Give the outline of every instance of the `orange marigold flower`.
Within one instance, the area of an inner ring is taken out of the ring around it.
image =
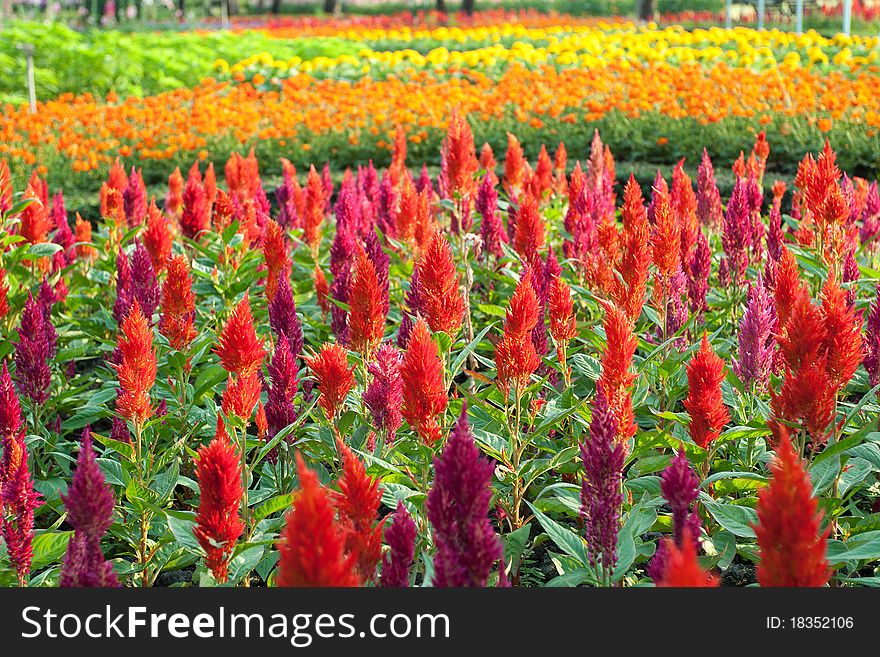
[[[433,237],[417,263],[419,286],[419,309],[433,332],[442,331],[453,338],[462,326],[465,309],[464,302],[459,286],[460,281],[449,244],[439,231],[435,231]]]
[[[150,418],[154,412],[150,402],[149,392],[155,380],[156,372],[156,355],[153,349],[152,332],[136,298],[132,303],[128,314],[123,321],[118,341],[119,361],[115,367],[119,381],[119,386],[116,409],[121,416],[136,423],[141,423]]]
[[[279,559],[275,580],[277,587],[357,587],[362,583],[356,573],[358,555],[345,552],[346,534],[337,522],[329,492],[320,486],[316,474],[305,465],[301,456],[298,452],[296,458],[300,487],[295,496],[291,510],[287,513],[285,526],[278,545]]]
[[[431,446],[438,442],[442,436],[437,418],[443,414],[447,406],[448,398],[444,377],[443,364],[440,357],[438,346],[433,340],[427,324],[421,317],[412,331],[399,371],[403,384],[403,398],[402,415],[427,445]]]
[[[318,353],[304,358],[318,386],[320,393],[318,403],[324,411],[327,418],[332,421],[341,407],[348,393],[354,385],[355,381],[353,373],[355,367],[348,368],[348,359],[346,350],[338,344],[324,343]]]
[[[714,353],[705,333],[704,334],[700,349],[687,365],[688,387],[688,395],[683,404],[690,415],[691,421],[688,430],[691,437],[697,445],[706,449],[710,443],[718,438],[723,427],[730,419],[729,413],[722,399],[721,384],[725,376],[724,361]]]
[[[378,345],[384,335],[385,318],[383,297],[375,266],[358,242],[354,277],[349,293],[349,313],[348,318],[350,348],[364,355],[371,353]]]
[[[757,578],[762,587],[778,586],[821,587],[828,583],[831,573],[826,557],[826,541],[829,530],[820,531],[821,515],[816,498],[812,494],[812,484],[801,460],[795,453],[787,436],[782,432],[771,467],[771,478],[768,486],[759,492],[757,508],[758,522],[755,528],[761,560],[757,568]]]
[[[245,375],[257,372],[261,366],[265,353],[262,342],[257,338],[247,292],[234,310],[219,336],[219,344],[213,351],[219,356],[222,366],[227,372]]]
[[[161,311],[159,326],[159,332],[167,338],[172,348],[179,351],[184,351],[196,336],[197,332],[194,326],[195,310],[195,296],[192,290],[192,282],[188,263],[184,255],[176,255],[169,259],[167,275],[162,287],[160,307]]]
[[[603,326],[606,336],[606,346],[601,359],[601,373],[597,383],[606,394],[608,402],[617,422],[618,436],[621,440],[627,440],[635,435],[637,428],[635,423],[632,402],[632,385],[636,377],[631,371],[632,362],[638,343],[634,330],[634,323],[625,312],[615,305],[606,303],[604,307],[605,311]]]

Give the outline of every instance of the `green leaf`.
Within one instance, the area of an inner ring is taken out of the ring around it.
[[[827,559],[832,564],[839,564],[849,561],[874,560],[880,559],[880,530],[875,530],[852,536],[845,542],[834,540],[828,542]]]
[[[813,495],[819,495],[829,488],[840,472],[840,459],[838,455],[831,456],[831,458],[815,463],[810,467],[809,472],[813,485]]]
[[[256,507],[253,511],[253,518],[256,523],[263,519],[276,512],[289,509],[295,497],[295,493],[289,493],[274,497]]]
[[[195,514],[191,512],[175,511],[165,511],[169,528],[173,535],[178,545],[189,551],[203,552],[193,532],[195,525]]]
[[[50,257],[64,248],[61,245],[50,242],[42,242],[40,243],[32,244],[28,250],[28,255],[35,258]]]
[[[585,540],[569,529],[557,523],[545,515],[530,503],[527,503],[544,530],[552,541],[562,550],[567,554],[579,562],[582,566],[587,567],[589,563]]]
[[[37,531],[33,537],[32,546],[32,570],[37,570],[59,561],[65,553],[69,541],[73,535],[73,531]]]
[[[572,570],[547,582],[544,587],[559,588],[575,587],[581,584],[588,583],[592,585],[597,585],[595,575],[592,570],[584,568]]]
[[[117,452],[128,460],[133,459],[134,453],[133,447],[129,444],[118,441],[94,432],[91,433],[92,437],[100,443],[109,448]]]
[[[452,378],[456,376],[465,362],[467,358],[477,347],[489,331],[495,324],[491,323],[483,329],[464,349],[460,351],[451,367],[451,372]]]
[[[757,512],[753,508],[731,504],[725,504],[713,501],[706,493],[701,493],[700,498],[707,510],[718,523],[736,536],[746,538],[757,538],[752,525],[757,524]]]
[[[844,452],[862,443],[865,438],[863,435],[855,435],[843,439],[827,447],[813,459],[813,466],[826,460],[837,454]]]
[[[512,573],[518,572],[519,564],[530,534],[531,524],[527,524],[503,537],[504,545],[504,560],[505,564],[512,567]]]
[[[231,561],[229,567],[229,580],[230,584],[234,584],[240,581],[257,566],[263,556],[265,548],[262,544],[247,547],[236,555]]]

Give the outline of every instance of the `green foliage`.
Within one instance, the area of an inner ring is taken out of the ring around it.
[[[214,62],[220,58],[233,63],[268,50],[278,59],[297,57],[309,59],[319,56],[335,57],[344,54],[356,54],[360,45],[342,39],[332,38],[273,39],[258,32],[177,32],[173,31],[128,33],[114,30],[89,29],[81,33],[61,24],[15,21],[5,24],[0,32],[0,103],[19,103],[27,99],[25,57],[15,46],[26,43],[34,46],[35,78],[38,99],[47,100],[63,93],[89,93],[102,98],[112,91],[122,97],[149,95],[172,89],[192,86],[215,73]]]

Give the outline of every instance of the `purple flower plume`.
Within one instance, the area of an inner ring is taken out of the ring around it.
[[[688,265],[688,295],[691,313],[701,314],[708,309],[706,301],[711,264],[711,254],[706,236],[703,230],[699,230],[696,245]]]
[[[604,391],[599,387],[593,405],[589,439],[579,445],[585,471],[581,492],[581,514],[584,518],[587,547],[591,562],[594,566],[600,563],[606,574],[612,572],[616,563],[617,538],[620,527],[620,509],[623,501],[622,486],[622,472],[625,456],[624,447],[615,440],[617,424]]]
[[[880,284],[877,288],[876,298],[873,304],[871,305],[866,324],[866,355],[864,359],[864,365],[869,375],[869,379],[872,387],[880,383]]]
[[[485,587],[494,564],[502,557],[501,543],[493,528],[488,516],[491,498],[492,462],[481,455],[468,426],[466,405],[463,405],[462,412],[440,456],[434,459],[435,479],[427,500],[427,514],[433,529],[434,540],[437,550],[434,560],[433,585],[439,587]]]
[[[302,326],[297,314],[293,293],[287,274],[283,271],[279,276],[275,295],[268,305],[269,324],[272,329],[278,337],[284,336],[289,343],[290,350],[294,357],[298,357],[302,353],[303,343],[303,335]]]
[[[45,403],[48,399],[51,381],[49,332],[46,327],[47,319],[43,306],[29,294],[22,316],[19,331],[19,341],[16,347],[14,359],[16,364],[15,378],[19,385],[19,391],[37,405]],[[54,328],[50,334],[54,335]]]
[[[403,383],[400,373],[400,367],[402,360],[401,352],[390,343],[383,343],[376,353],[375,360],[368,365],[368,371],[373,377],[363,396],[364,403],[371,413],[374,428],[384,435],[387,443],[393,442],[395,434],[402,422]]]
[[[119,583],[110,563],[106,561],[100,546],[101,539],[113,522],[114,498],[96,461],[92,445],[90,430],[88,426],[84,430],[76,468],[67,493],[62,498],[68,513],[68,523],[74,527],[74,534],[69,543],[64,559],[59,584],[63,587],[117,587]]]
[[[402,502],[398,502],[392,521],[385,533],[385,540],[390,548],[383,560],[379,584],[383,587],[409,587],[409,572],[412,565],[415,551],[416,529],[414,521]]]
[[[296,358],[286,337],[282,334],[277,341],[271,362],[267,367],[271,384],[268,390],[265,411],[270,438],[275,436],[279,432],[298,418],[294,402],[298,386]]]
[[[750,207],[748,183],[742,179],[738,179],[734,186],[732,194],[727,206],[722,226],[722,245],[725,254],[730,263],[730,273],[735,284],[740,283],[748,263],[748,250],[751,245],[752,229],[750,218]]]
[[[737,376],[747,385],[754,383],[761,387],[766,386],[772,366],[774,346],[773,332],[775,324],[775,314],[773,302],[768,293],[760,275],[757,282],[749,287],[747,307],[743,315],[739,329],[737,358],[733,359],[732,367]]]
[[[714,227],[720,224],[722,215],[722,206],[719,192],[716,182],[714,168],[706,149],[704,148],[701,161],[698,168],[696,197],[697,203],[696,213],[701,223]]]

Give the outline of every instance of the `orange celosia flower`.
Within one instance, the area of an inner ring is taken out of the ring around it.
[[[437,344],[433,341],[428,326],[423,319],[419,319],[408,341],[407,348],[400,366],[400,374],[403,384],[403,398],[402,415],[427,445],[432,446],[443,437],[437,419],[447,408],[448,398],[444,377],[443,365]]]
[[[358,554],[345,554],[346,533],[336,520],[329,493],[319,485],[317,475],[304,464],[301,454],[296,454],[300,490],[295,495],[291,510],[287,513],[285,526],[278,545],[279,559],[275,580],[277,587],[315,587],[319,586],[352,587],[360,585],[361,581],[356,573]]]
[[[337,344],[324,343],[318,353],[304,358],[319,388],[319,396],[318,403],[324,411],[327,418],[332,421],[341,407],[348,393],[354,385],[355,381],[353,373],[354,367],[349,368],[346,349]]]
[[[324,220],[325,210],[325,191],[321,177],[312,164],[309,171],[305,193],[305,215],[303,219],[303,241],[316,253],[320,240],[320,229]]]
[[[401,126],[397,125],[394,131],[394,136],[391,162],[388,169],[393,185],[396,187],[406,172],[407,142],[407,137],[405,129]]]
[[[267,298],[270,302],[274,297],[279,275],[283,273],[290,265],[290,258],[288,254],[288,247],[283,228],[275,220],[269,219],[266,224],[261,247],[267,270],[265,288]]]
[[[512,385],[517,391],[521,391],[527,384],[530,376],[540,364],[541,360],[531,339],[531,334],[540,319],[539,306],[532,282],[532,272],[528,271],[521,278],[513,295],[505,318],[504,335],[495,347],[496,383],[506,395]]]
[[[802,291],[796,298],[785,323],[780,325],[781,329],[777,340],[786,372],[781,390],[772,396],[772,407],[776,416],[794,422],[802,421],[804,427],[816,441],[821,442],[825,440],[825,431],[833,417],[835,390],[829,376],[827,366],[827,353],[824,348],[827,335],[821,311],[812,303],[807,291]]]
[[[714,353],[705,333],[704,334],[700,349],[687,365],[688,387],[688,395],[684,402],[685,409],[690,413],[691,421],[687,430],[696,444],[705,449],[720,435],[721,430],[731,417],[722,399],[721,384],[725,376],[724,361]]]
[[[449,121],[444,147],[447,177],[450,194],[457,194],[463,197],[471,197],[475,190],[476,182],[475,176],[479,169],[479,163],[476,157],[473,135],[469,124],[465,116],[460,115],[457,111],[453,111]]]
[[[632,402],[632,385],[636,377],[631,371],[632,362],[638,343],[634,330],[634,323],[625,312],[615,305],[605,303],[604,307],[605,311],[603,326],[606,336],[606,346],[601,359],[601,373],[597,383],[605,393],[609,405],[617,421],[618,437],[622,440],[627,440],[635,435],[637,428],[635,424]]]
[[[252,372],[234,377],[231,373],[228,377],[227,386],[223,393],[221,405],[224,413],[228,417],[234,416],[246,421],[250,419],[254,409],[258,402],[261,390],[261,382],[257,372]]]
[[[551,336],[557,344],[567,343],[578,335],[577,323],[576,321],[570,287],[559,274],[554,274],[550,280],[548,295],[548,313],[550,325],[549,329]]]
[[[149,254],[154,270],[158,273],[164,269],[171,254],[173,238],[168,220],[156,205],[155,199],[151,199],[147,212],[146,227],[142,236],[143,243]]]
[[[516,137],[508,131],[507,136],[507,149],[504,160],[504,171],[502,183],[503,188],[511,199],[518,198],[523,189],[525,166],[523,151],[519,142]]]
[[[553,164],[551,160],[544,144],[542,144],[539,153],[534,175],[531,182],[534,195],[540,200],[545,193],[549,192],[552,188],[553,182]]]
[[[776,586],[821,587],[828,583],[831,573],[826,557],[826,540],[829,530],[820,531],[821,517],[816,498],[812,494],[812,484],[802,462],[795,453],[788,438],[783,431],[771,467],[772,476],[769,485],[758,493],[756,534],[761,560],[757,568],[757,578],[762,587]]]
[[[77,244],[76,250],[77,257],[88,262],[92,261],[97,255],[97,249],[90,245],[92,238],[92,227],[90,222],[82,219],[78,212],[76,213],[75,226],[75,233]]]
[[[490,177],[494,185],[497,185],[498,180],[494,170],[497,168],[497,162],[494,153],[490,144],[484,143],[481,149],[479,158],[481,167]]]
[[[49,231],[52,226],[52,221],[49,212],[49,207],[43,196],[43,183],[35,175],[27,185],[23,198],[23,200],[31,201],[20,214],[19,234],[30,244],[45,242]]]
[[[400,184],[401,188],[398,213],[395,217],[394,237],[401,242],[406,243],[410,242],[414,237],[418,207],[419,196],[411,176],[408,171],[405,171]]]
[[[6,271],[2,268],[0,268],[0,318],[5,317],[9,310],[8,295],[9,287],[6,280]]]
[[[656,583],[656,587],[719,587],[719,578],[701,568],[697,560],[696,543],[691,536],[690,530],[686,528],[683,533],[680,547],[672,539],[665,539],[666,559],[662,576]]]
[[[355,569],[362,582],[373,580],[382,551],[382,532],[383,522],[377,522],[382,495],[379,486],[379,479],[368,476],[363,463],[342,441],[337,440],[337,447],[343,461],[343,471],[337,482],[340,492],[335,497],[339,520],[345,534],[345,549],[348,554],[357,556]]]
[[[418,194],[416,201],[413,236],[416,247],[417,253],[421,254],[428,248],[434,235],[438,229],[436,224],[432,204],[433,202],[431,190],[427,187]]]
[[[788,322],[790,314],[798,298],[803,295],[809,295],[806,286],[800,279],[798,266],[795,256],[783,245],[781,251],[779,266],[775,278],[774,301],[777,319],[780,326],[785,326]]]
[[[824,349],[827,355],[827,368],[831,384],[836,389],[840,390],[848,383],[863,360],[864,354],[861,313],[848,303],[846,292],[838,284],[833,274],[828,279],[823,287],[822,296],[821,313],[825,327],[825,336]]]
[[[195,296],[192,290],[192,280],[190,276],[189,266],[185,256],[177,255],[169,259],[167,275],[162,287],[160,307],[161,311],[159,326],[159,332],[167,338],[172,348],[181,351],[185,350],[196,336],[197,332],[194,326],[195,310]]]
[[[169,217],[175,219],[179,219],[183,208],[183,193],[185,182],[183,178],[179,167],[176,167],[168,179],[168,191],[166,196],[164,208]]]
[[[314,284],[316,295],[317,303],[322,312],[322,316],[326,316],[330,309],[329,297],[330,289],[324,273],[320,267],[316,267],[314,271]]]
[[[526,191],[516,212],[516,225],[514,233],[513,246],[523,260],[529,263],[545,247],[545,237],[544,222],[538,208],[538,201],[530,191]]]
[[[683,169],[684,160],[681,160],[675,168],[673,174],[671,197],[676,201],[672,209],[680,229],[680,262],[685,263],[690,262],[690,256],[696,242],[699,222],[696,212],[696,196],[690,179]]]
[[[348,322],[350,347],[366,357],[377,347],[383,336],[385,323],[384,303],[379,281],[373,263],[366,254],[363,248],[358,244],[354,276],[349,293],[349,307]]]
[[[649,265],[651,261],[650,226],[640,187],[632,174],[624,189],[624,201],[621,213],[623,222],[622,239],[622,257],[618,270],[620,277],[615,277],[612,284],[611,296],[615,303],[635,322],[640,315],[646,292]]]
[[[200,499],[193,533],[206,554],[206,565],[218,583],[225,583],[228,578],[228,566],[237,540],[245,527],[239,516],[239,508],[242,495],[242,479],[240,458],[226,431],[222,418],[218,414],[215,438],[207,445],[199,448],[196,463],[196,477],[199,485]]]
[[[264,347],[256,335],[247,292],[238,304],[220,334],[218,346],[213,350],[219,357],[223,368],[228,372],[243,375],[254,373],[260,369],[265,353]]]
[[[417,264],[419,285],[419,298],[420,310],[432,331],[443,331],[453,338],[461,327],[465,310],[464,302],[459,286],[460,279],[454,262],[450,245],[439,231],[435,231],[427,249],[423,252]]]
[[[119,389],[116,404],[116,411],[123,417],[132,421],[136,424],[141,423],[150,418],[154,412],[150,402],[149,392],[155,380],[156,372],[156,355],[153,349],[152,332],[136,298],[132,303],[128,314],[122,323],[121,332],[118,340],[119,362],[115,367],[119,381]]]
[[[680,264],[681,238],[681,231],[670,206],[668,195],[662,190],[656,190],[656,199],[654,209],[655,224],[651,240],[651,246],[654,263],[663,277],[667,279],[674,274]]]
[[[5,159],[0,159],[0,215],[8,212],[12,206],[13,191],[10,171],[7,163]]]

